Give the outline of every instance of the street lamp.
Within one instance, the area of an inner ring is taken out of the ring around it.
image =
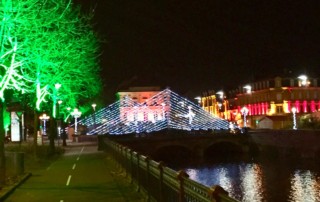
[[[219,91],[215,94],[218,94],[221,102],[222,103],[218,102],[219,112],[219,116],[225,119],[226,119],[227,115],[227,103],[225,99],[224,93],[223,91]],[[222,111],[222,115],[220,114]]]
[[[57,93],[61,86],[61,84],[57,83],[55,85],[53,96],[53,106],[52,115],[55,119],[56,117],[56,107],[57,97]]]
[[[249,85],[245,85],[247,86],[242,87],[246,89],[246,92],[250,94],[252,91],[250,90],[253,88]]]
[[[299,84],[299,86],[308,86],[309,85],[308,81],[308,77],[305,75],[301,75],[297,78],[300,79]]]
[[[193,98],[197,100],[198,106],[201,106],[201,97],[200,96],[196,96],[198,97]]]
[[[294,106],[291,110],[293,114],[293,130],[297,130],[296,118],[296,114],[297,110]]]
[[[220,95],[220,98],[223,99],[224,98],[224,94],[223,91],[218,91],[216,94]]]
[[[247,127],[246,122],[246,117],[249,111],[247,107],[243,107],[241,110],[242,115],[243,113],[244,119],[244,127]]]
[[[96,128],[96,115],[95,117],[96,104],[94,103],[93,102],[92,107],[94,112],[93,115],[94,129]]]
[[[71,111],[71,115],[75,118],[75,135],[79,135],[77,133],[77,120],[81,115],[81,113],[76,107],[72,113]]]
[[[61,134],[61,122],[60,117],[61,119],[60,114],[60,105],[61,105],[63,101],[62,100],[58,100],[57,116],[57,121],[56,119],[57,127],[58,140],[58,144],[59,146],[59,141]]]
[[[50,119],[51,118],[44,113],[43,115],[38,118],[42,121],[43,121],[43,135],[46,135],[46,121]]]

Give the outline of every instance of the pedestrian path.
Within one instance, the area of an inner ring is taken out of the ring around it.
[[[145,201],[143,197],[122,175],[118,174],[118,170],[109,153],[98,151],[97,144],[93,144],[92,142],[70,143],[70,141],[65,150],[65,154],[46,169],[35,171],[30,178],[18,187],[16,189],[5,201],[13,202],[16,201],[44,201],[48,202],[53,201],[64,202],[71,201],[75,201],[79,202],[84,201],[133,202]]]

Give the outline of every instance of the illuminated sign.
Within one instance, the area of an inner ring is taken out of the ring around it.
[[[16,142],[20,141],[20,125],[19,118],[16,112],[11,112],[11,140],[12,142]]]

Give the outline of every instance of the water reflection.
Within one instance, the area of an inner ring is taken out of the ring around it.
[[[289,198],[291,201],[300,202],[316,202],[320,201],[320,177],[315,175],[317,174],[308,170],[304,171],[300,170],[296,170],[298,171],[295,171],[291,178],[291,188]]]
[[[263,197],[262,195],[264,191],[263,190],[262,175],[261,168],[256,164],[249,164],[245,166],[244,167],[244,168],[241,175],[242,175],[241,190],[243,192],[243,196],[242,201],[248,201],[257,202],[262,201]]]
[[[228,190],[230,196],[240,201],[247,202],[275,201],[304,202],[320,202],[320,171],[312,172],[309,170],[299,170],[284,168],[280,164],[264,165],[253,163],[222,163],[212,165],[186,169],[186,172],[189,174],[190,178],[203,184],[208,186],[212,186],[217,184],[223,187],[227,192]]]

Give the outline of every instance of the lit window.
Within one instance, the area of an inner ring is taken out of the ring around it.
[[[138,115],[138,119],[137,117],[138,121],[144,121],[144,116],[143,112],[139,112]]]
[[[276,113],[283,113],[283,107],[281,106],[277,106],[276,109]]]

